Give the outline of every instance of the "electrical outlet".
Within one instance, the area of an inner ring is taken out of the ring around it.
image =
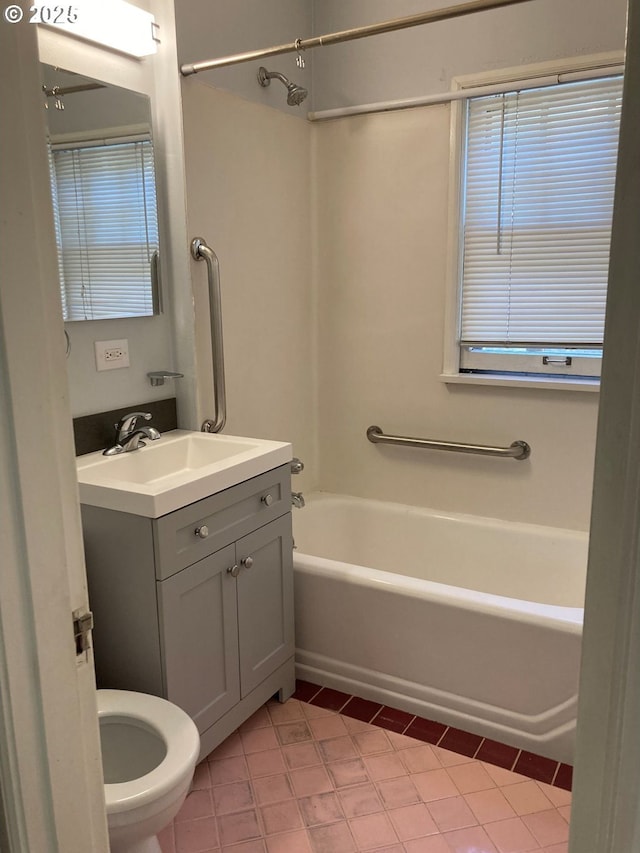
[[[129,355],[128,340],[122,339],[123,340],[95,341],[95,347],[96,367],[98,371],[102,371],[122,368],[130,366]]]

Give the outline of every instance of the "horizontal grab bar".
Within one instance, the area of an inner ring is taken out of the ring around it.
[[[530,457],[531,449],[527,442],[519,440],[514,442],[507,448],[477,445],[391,435],[386,435],[379,426],[372,425],[367,430],[366,434],[369,441],[373,443],[382,443],[464,453],[501,457],[506,457],[521,461]]]

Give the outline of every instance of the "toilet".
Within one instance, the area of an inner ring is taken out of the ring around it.
[[[199,734],[194,723],[182,709],[159,697],[130,691],[99,689],[97,699],[104,778],[106,809],[111,853],[162,853],[156,834],[172,821],[183,803],[189,790],[200,748]]]

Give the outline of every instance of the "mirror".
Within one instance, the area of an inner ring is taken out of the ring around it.
[[[158,221],[150,105],[147,96],[43,64],[43,92],[49,141],[51,183],[64,320],[68,321],[147,316],[160,313]]]

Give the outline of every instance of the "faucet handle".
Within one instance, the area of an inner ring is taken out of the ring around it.
[[[116,425],[116,430],[118,435],[132,431],[135,429],[138,418],[142,418],[147,421],[152,418],[152,414],[147,412],[132,412],[123,416]]]
[[[291,492],[291,503],[294,507],[299,508],[305,508],[305,501],[304,496],[302,492]]]

